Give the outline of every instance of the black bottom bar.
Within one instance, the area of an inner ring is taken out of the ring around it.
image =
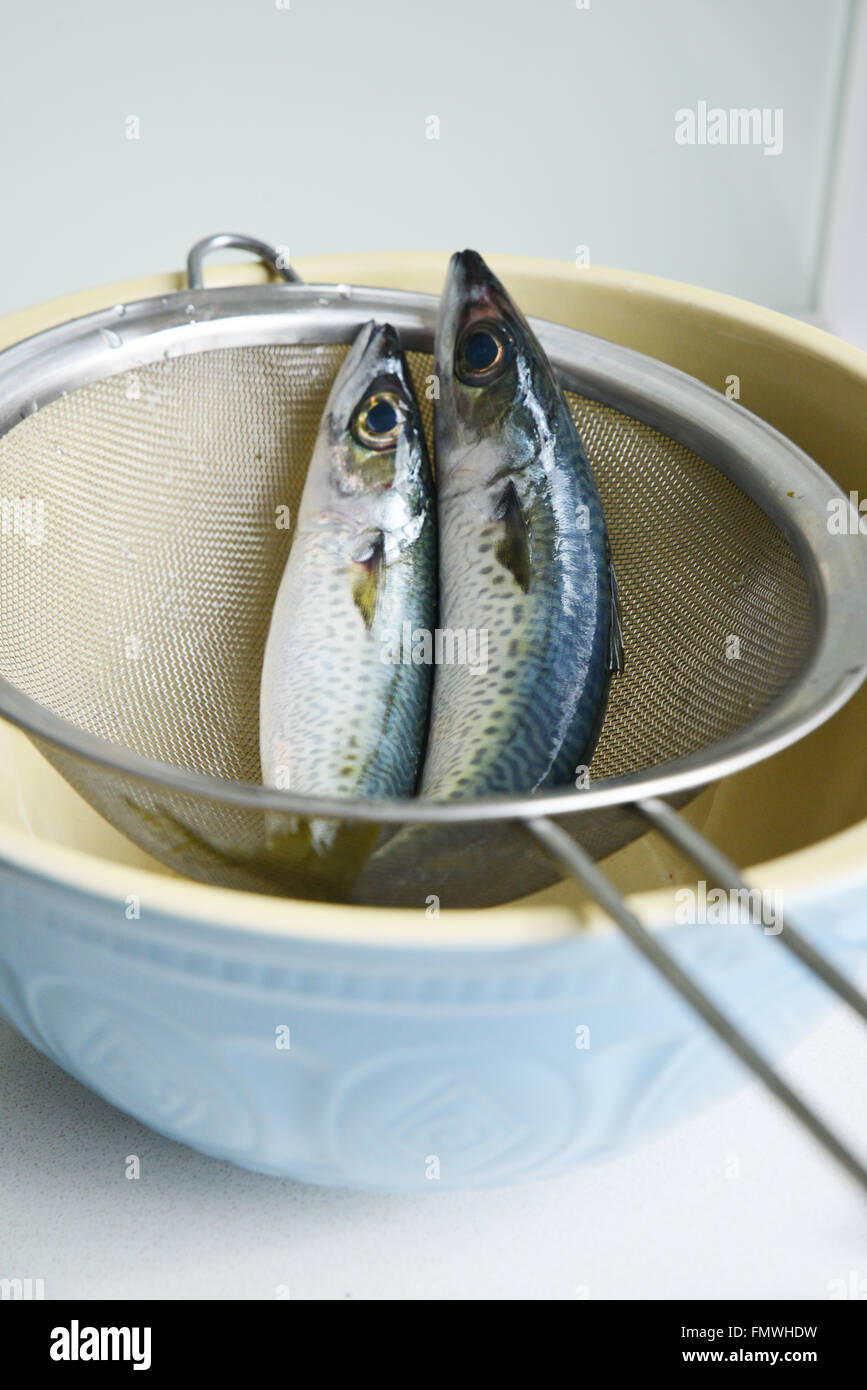
[[[129,1376],[160,1383],[183,1373],[211,1373],[223,1380],[238,1369],[258,1378],[263,1372],[307,1379],[311,1360],[321,1358],[323,1374],[334,1380],[336,1346],[353,1347],[354,1376],[373,1374],[369,1359],[376,1328],[358,1324],[359,1339],[319,1340],[315,1320],[299,1306],[300,1300],[265,1302],[211,1302],[3,1301],[0,1305],[4,1346],[15,1359],[18,1377],[47,1372],[50,1379],[84,1375],[92,1379],[105,1370],[114,1378]],[[565,1326],[577,1375],[600,1361],[608,1373],[650,1370],[664,1374],[675,1368],[700,1371],[707,1366],[809,1367],[824,1374],[858,1366],[863,1349],[865,1279],[821,1302],[782,1301],[614,1302],[571,1301]],[[443,1334],[442,1309],[432,1323],[430,1312],[419,1327],[425,1378],[428,1382],[440,1347],[444,1374],[455,1369],[454,1346]],[[357,1316],[345,1301],[338,1320]],[[492,1351],[491,1334],[472,1340]],[[506,1354],[511,1337],[505,1338],[499,1356]],[[376,1357],[384,1371],[391,1357]]]

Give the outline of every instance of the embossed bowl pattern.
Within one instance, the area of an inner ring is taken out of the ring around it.
[[[147,911],[127,920],[123,902],[5,869],[1,876],[0,1011],[36,1046],[81,1082],[154,1129],[201,1151],[257,1170],[315,1183],[389,1191],[497,1185],[554,1175],[583,1161],[622,1152],[705,1107],[744,1082],[739,1068],[615,932],[584,933],[538,946],[443,948],[370,947],[266,934]],[[820,989],[778,945],[748,926],[671,926],[665,936],[680,958],[775,1057],[795,1043],[828,1006]],[[798,918],[845,969],[867,964],[867,932],[858,888],[835,903],[798,901]]]

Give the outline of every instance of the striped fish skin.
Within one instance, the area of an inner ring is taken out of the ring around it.
[[[360,331],[335,380],[322,421],[300,503],[295,535],[274,607],[263,665],[260,710],[260,750],[264,784],[297,792],[351,797],[412,795],[416,788],[427,733],[432,667],[393,660],[392,640],[405,625],[432,630],[436,627],[437,589],[436,508],[421,419],[397,333],[390,325],[368,323]],[[335,826],[309,821],[309,850],[320,854],[337,845]]]
[[[487,633],[488,665],[441,665],[437,670],[421,795],[439,799],[516,793],[576,783],[576,770],[589,763],[604,714],[612,667],[617,668],[619,623],[608,539],[600,500],[585,452],[547,358],[522,314],[480,256],[469,249],[452,257],[442,302],[435,350],[439,392],[435,427],[441,576],[440,621],[442,628]]]

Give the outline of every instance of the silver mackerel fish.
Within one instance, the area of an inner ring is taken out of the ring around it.
[[[431,631],[436,626],[437,564],[435,500],[421,419],[396,331],[389,325],[364,324],[335,379],[325,410],[302,495],[294,538],[274,607],[263,663],[260,709],[260,751],[264,784],[309,794],[410,797],[416,789],[427,731],[432,667],[393,659],[395,641],[406,625]],[[349,852],[359,839],[347,831],[341,843],[336,825],[314,820],[306,824],[308,857]]]
[[[467,650],[486,648],[487,662],[443,664],[437,668],[421,795],[438,799],[516,793],[576,782],[576,769],[589,763],[605,711],[611,672],[621,666],[620,621],[609,543],[599,496],[581,440],[548,360],[526,320],[478,253],[467,249],[452,257],[441,305],[435,352],[440,395],[436,408],[436,448],[441,587],[439,622],[452,633],[463,634]]]

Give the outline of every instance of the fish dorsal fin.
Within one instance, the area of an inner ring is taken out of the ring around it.
[[[368,536],[352,557],[354,569],[352,581],[352,597],[368,631],[372,627],[381,590],[384,567],[385,537],[382,532],[377,532]]]
[[[508,570],[524,593],[528,592],[530,577],[530,559],[527,527],[514,481],[510,478],[492,510],[492,520],[501,524],[502,532],[495,549],[496,558],[503,567]]]

